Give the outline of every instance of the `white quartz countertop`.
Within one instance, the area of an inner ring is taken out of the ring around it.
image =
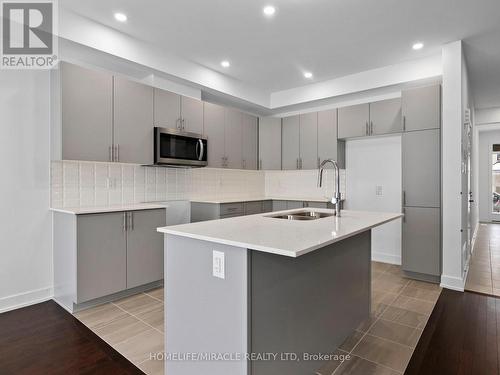
[[[228,198],[206,199],[191,199],[190,202],[201,203],[219,204],[230,203],[246,202],[259,201],[272,200],[295,201],[321,202],[327,202],[331,201],[327,198],[314,198],[308,197],[310,198],[302,197],[279,197],[275,196],[271,197],[267,196],[268,197],[261,197],[239,198]]]
[[[270,213],[245,216],[158,228],[158,231],[170,235],[174,235],[218,243],[292,257],[297,257],[325,246],[402,217],[402,213],[387,213],[343,210],[341,217],[332,216],[310,221],[288,220],[268,217],[276,214],[303,211],[328,212],[333,214],[334,210],[324,209],[297,209]]]
[[[116,212],[129,211],[142,210],[168,208],[168,203],[139,203],[137,204],[121,205],[111,206],[93,207],[71,208],[50,208],[51,211],[64,213],[78,215],[97,213],[103,213]]]

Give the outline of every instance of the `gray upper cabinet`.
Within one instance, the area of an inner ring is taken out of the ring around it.
[[[300,116],[300,152],[299,169],[314,169],[318,167],[318,116],[316,111],[312,113],[302,114]]]
[[[440,155],[440,131],[437,129],[403,133],[402,139],[403,185],[403,206],[431,207],[440,207],[441,184]]]
[[[404,271],[435,276],[440,276],[441,248],[441,221],[440,217],[441,213],[439,208],[406,207],[404,211],[405,216],[403,221],[402,238],[402,268]]]
[[[162,89],[154,88],[154,125],[156,126],[173,129],[177,129],[181,130],[181,125],[180,121],[181,115],[181,96],[177,94]]]
[[[402,110],[404,130],[407,131],[431,129],[436,129],[441,127],[441,89],[440,85],[436,85],[414,89],[402,91]]]
[[[282,148],[281,129],[281,118],[261,117],[259,120],[259,169],[264,170],[281,170],[281,152]]]
[[[234,169],[241,169],[243,166],[242,141],[243,137],[242,130],[242,113],[236,110],[227,107],[225,110],[225,147],[226,167]]]
[[[225,124],[225,111],[224,107],[215,104],[204,102],[204,134],[207,138],[208,144],[208,166],[220,168],[225,166],[225,130],[224,132]]]
[[[153,163],[153,90],[151,87],[131,81],[121,77],[114,77],[114,129],[115,161],[128,163],[149,164]]]
[[[369,117],[369,103],[339,108],[338,111],[338,138],[341,139],[360,137],[368,135]]]
[[[283,118],[282,133],[282,170],[288,170],[299,169],[300,147],[300,122],[299,115]]]
[[[255,170],[258,169],[257,163],[258,145],[258,119],[254,116],[248,114],[242,113],[242,139],[243,145],[242,149],[243,157],[243,169]]]
[[[340,167],[344,168],[343,148],[342,146],[344,142],[340,141],[337,141],[337,109],[322,111],[318,112],[318,158],[321,162],[326,159],[332,159],[338,162]]]
[[[375,102],[370,104],[370,135],[378,135],[402,132],[401,99],[400,97],[395,99],[392,99]]]
[[[182,130],[188,132],[199,134],[203,134],[203,102],[196,99],[182,96],[181,101],[181,106]]]
[[[157,232],[156,228],[166,226],[166,214],[164,209],[133,211],[127,213],[127,288],[131,288],[163,279],[163,255],[164,251],[163,240],[163,235]]]
[[[67,63],[61,63],[62,115],[62,158],[69,160],[111,161],[113,103],[112,102],[113,78],[111,74],[87,69]]]
[[[77,303],[81,303],[86,301],[118,292],[126,289],[126,251],[125,212],[115,213],[79,215],[77,219]]]

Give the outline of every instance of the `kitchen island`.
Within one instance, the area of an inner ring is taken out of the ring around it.
[[[401,217],[400,213],[382,213],[351,211],[342,211],[342,217],[333,216],[333,210],[321,209],[300,209],[158,228],[165,236],[165,325],[166,373],[179,375],[200,373],[207,374],[252,374],[256,375],[279,374],[312,374],[326,361],[324,355],[332,354],[342,342],[370,314],[371,278],[371,229]]]

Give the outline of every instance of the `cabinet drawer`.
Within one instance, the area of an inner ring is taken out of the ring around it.
[[[255,201],[251,202],[246,202],[245,205],[245,215],[247,215],[258,214],[262,212],[262,201]]]
[[[243,214],[244,212],[244,204],[239,202],[237,203],[220,204],[220,214],[221,218],[223,216],[237,214]]]
[[[262,202],[262,212],[264,213],[271,212],[273,209],[273,202],[271,200],[267,200]]]

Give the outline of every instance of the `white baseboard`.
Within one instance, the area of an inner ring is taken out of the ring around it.
[[[0,298],[0,313],[24,307],[52,299],[53,295],[53,287],[48,287],[40,289],[27,292]]]
[[[441,281],[440,285],[441,287],[449,289],[464,292],[465,280],[464,278],[442,275],[441,277]]]
[[[391,254],[379,252],[372,252],[372,261],[375,261],[385,263],[393,264],[397,265],[401,265],[401,256],[399,256]]]

